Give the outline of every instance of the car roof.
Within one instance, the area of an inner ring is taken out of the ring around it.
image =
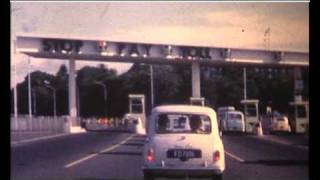
[[[153,113],[170,112],[187,113],[215,113],[215,112],[212,108],[204,106],[188,105],[163,105],[155,107],[152,111]]]
[[[233,110],[235,111],[228,111],[225,113],[234,114],[244,114],[240,111]]]

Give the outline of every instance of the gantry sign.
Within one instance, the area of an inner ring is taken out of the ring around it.
[[[164,44],[141,43],[131,42],[110,41],[101,39],[73,38],[65,38],[49,36],[39,36],[21,35],[17,37],[17,51],[36,58],[65,59],[69,59],[69,111],[70,117],[76,117],[77,111],[76,107],[75,70],[75,61],[78,60],[112,62],[145,63],[146,64],[183,64],[187,63],[192,65],[192,97],[201,99],[200,88],[200,65],[223,66],[252,66],[256,67],[260,66],[275,67],[309,67],[309,52],[281,51],[233,48],[217,47],[189,46],[184,45]]]
[[[85,60],[104,61],[140,63],[161,63],[165,64],[178,63],[191,63],[196,62],[202,64],[217,65],[266,66],[309,66],[309,52],[272,51],[248,49],[213,47],[190,46],[158,44],[123,42],[117,42],[105,40],[86,40],[39,37],[17,36],[18,51],[34,57],[44,58],[67,59]]]

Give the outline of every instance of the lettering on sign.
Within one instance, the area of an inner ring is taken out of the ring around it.
[[[48,52],[56,52],[65,53],[63,52],[70,53],[72,52],[79,53],[80,49],[81,48],[83,44],[82,41],[78,40],[69,40],[51,39],[46,39],[42,40],[43,51]]]
[[[174,53],[171,45],[167,45],[165,46],[160,46],[159,45],[161,54],[165,57],[176,55],[174,56],[186,59],[211,59],[210,53],[210,49],[209,48],[201,47],[185,47],[181,46],[181,47],[177,46],[174,48],[178,48],[181,52],[181,57]],[[122,56],[126,55],[130,56],[134,55],[138,57],[152,56],[151,51],[150,53],[152,45],[148,44],[144,44],[122,43],[116,43],[116,50],[115,54],[119,56],[121,55]],[[101,41],[99,42],[98,43],[98,48],[99,52],[106,52],[106,51],[108,47],[108,43],[105,41]]]

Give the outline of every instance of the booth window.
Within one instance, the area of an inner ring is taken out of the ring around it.
[[[306,111],[306,108],[303,106],[297,106],[297,117],[300,118],[305,118],[307,117],[306,113],[307,115]]]
[[[257,112],[256,107],[257,106],[247,105],[247,116],[252,116],[250,117],[254,116],[257,116]]]
[[[142,106],[143,108],[142,101],[138,99],[134,99],[131,101],[132,113],[142,113],[143,111],[143,109]]]

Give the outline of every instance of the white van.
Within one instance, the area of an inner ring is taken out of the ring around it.
[[[219,128],[221,131],[223,128],[223,119],[226,119],[227,112],[230,111],[235,111],[235,107],[231,106],[227,106],[223,107],[219,107],[218,109],[217,116]]]
[[[222,125],[222,130],[225,132],[245,132],[245,128],[244,115],[241,111],[227,111],[225,116],[224,117],[221,121]]]
[[[222,179],[222,175],[225,169],[224,147],[219,133],[215,110],[208,107],[185,105],[167,105],[165,106],[159,106],[153,109],[149,123],[149,128],[147,142],[144,147],[143,155],[144,159],[143,171],[145,180],[152,180],[154,177],[169,176],[197,177],[202,176],[210,177],[214,179]]]

